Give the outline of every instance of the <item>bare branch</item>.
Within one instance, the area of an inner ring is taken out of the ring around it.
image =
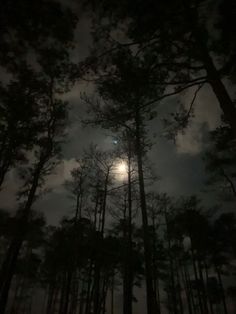
[[[203,83],[199,85],[195,91],[191,102],[190,105],[188,112],[187,111],[186,119],[188,119],[190,115],[195,101],[198,93],[201,89],[203,87],[204,83]]]
[[[140,106],[139,109],[143,109],[153,104],[166,98],[170,96],[172,96],[176,95],[189,88],[200,84],[204,85],[207,81],[205,80],[201,81],[195,82],[194,83],[178,88],[173,92],[168,93],[163,95],[148,102]]]

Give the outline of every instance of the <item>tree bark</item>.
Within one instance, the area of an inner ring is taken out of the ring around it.
[[[0,303],[0,314],[4,314],[5,313],[8,297],[9,290],[11,285],[12,279],[14,275],[17,259],[23,242],[23,238],[20,234],[19,237],[14,239],[11,244],[8,250],[6,259],[4,261],[1,272]]]
[[[218,72],[215,66],[211,57],[207,51],[203,51],[202,57],[208,77],[208,81],[212,88],[212,89],[216,96],[227,121],[228,121],[231,127],[233,134],[233,135],[236,140],[236,109],[234,104],[225,86],[222,81]]]
[[[61,308],[60,314],[67,314],[69,305],[69,301],[70,297],[71,285],[73,272],[70,268],[67,272],[67,274],[65,284],[65,292],[63,306]]]
[[[180,267],[182,279],[184,286],[185,293],[187,301],[188,309],[189,314],[191,314],[193,313],[192,309],[191,290],[190,292],[189,282],[187,277],[186,268],[185,270],[186,266],[184,264],[185,262],[181,263],[180,262]],[[194,307],[194,304],[193,305]]]
[[[224,114],[226,119],[229,123],[231,127],[234,138],[236,139],[236,108],[222,80],[219,72],[216,68],[212,58],[210,55],[207,45],[205,36],[204,36],[207,32],[203,27],[199,25],[199,20],[198,13],[196,8],[191,8],[189,5],[189,1],[183,0],[184,5],[186,10],[186,18],[189,22],[189,27],[195,40],[196,45],[196,49],[199,51],[201,60],[207,73],[207,79],[212,88],[212,89],[216,96],[218,100],[220,107]]]
[[[170,276],[171,288],[171,297],[172,301],[173,309],[174,314],[178,314],[178,307],[176,289],[176,285],[174,267],[174,263],[171,251],[171,242],[169,226],[169,221],[166,208],[165,206],[164,211],[166,227],[166,229],[168,248],[168,255]]]
[[[216,268],[217,276],[218,276],[219,284],[221,292],[221,296],[224,310],[224,314],[228,314],[227,306],[226,301],[224,289],[221,275],[220,270],[221,269]]]
[[[200,312],[201,314],[205,314],[203,308],[202,299],[201,290],[199,286],[199,280],[196,264],[195,260],[194,251],[192,247],[191,249],[191,254],[193,267],[195,279],[196,287],[198,298]]]
[[[147,210],[145,188],[144,184],[143,167],[143,158],[142,160],[143,151],[141,141],[141,118],[139,110],[136,110],[135,116],[136,136],[136,153],[138,168],[139,191],[140,193],[140,202],[142,217],[143,238],[144,248],[145,269],[146,285],[147,311],[147,314],[156,314],[158,310],[155,305],[155,298],[152,279],[153,275],[152,266],[151,243],[149,234],[148,223]]]
[[[111,291],[111,297],[110,310],[110,314],[114,314],[114,275],[115,277],[114,273],[112,276],[111,283],[111,288],[110,293]]]
[[[124,231],[125,256],[124,257],[124,276],[123,303],[123,313],[126,314],[132,314],[132,306],[133,284],[132,261],[132,202],[131,179],[131,146],[129,134],[127,139],[128,141],[128,216],[126,213],[124,218],[125,222],[125,229],[126,229],[126,222],[128,222],[127,225],[127,230]]]
[[[34,173],[32,183],[29,192],[27,200],[24,207],[21,218],[19,220],[17,228],[16,233],[9,248],[1,270],[0,277],[0,314],[4,314],[6,309],[9,291],[11,283],[15,270],[18,256],[24,240],[27,230],[32,205],[34,201],[36,192],[39,184],[40,175],[45,163],[49,159],[47,154],[41,157],[36,168]]]

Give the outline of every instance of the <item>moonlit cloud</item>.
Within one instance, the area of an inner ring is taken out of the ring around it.
[[[177,137],[176,138],[176,149],[177,153],[182,154],[187,154],[194,155],[199,153],[202,151],[203,145],[202,136],[203,138],[202,130],[199,125],[195,124],[188,130],[184,133],[178,133]]]
[[[210,131],[214,129],[219,126],[220,122],[221,111],[216,98],[210,87],[207,85],[199,92],[194,108],[194,116],[189,126],[184,133],[180,132],[177,136],[176,141],[177,153],[182,154],[186,154],[195,155],[200,153],[205,147],[204,138],[206,130]],[[185,95],[181,97],[181,101],[183,102],[186,109],[188,110],[190,104],[193,96],[193,91],[191,88]]]
[[[75,158],[70,158],[72,159],[65,159],[54,169],[53,173],[48,176],[47,179],[46,188],[53,189],[61,188],[61,187],[65,181],[71,178],[71,172],[74,168],[78,167],[78,163]]]

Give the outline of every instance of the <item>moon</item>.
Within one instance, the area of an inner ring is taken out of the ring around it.
[[[125,162],[121,162],[119,163],[117,169],[118,167],[118,172],[120,172],[122,174],[126,174],[127,172],[127,164]]]
[[[126,180],[127,178],[128,167],[126,162],[123,160],[119,161],[118,161],[115,167],[116,169],[115,168],[116,179],[120,181]]]

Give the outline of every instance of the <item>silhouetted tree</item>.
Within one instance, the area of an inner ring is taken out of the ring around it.
[[[14,236],[7,252],[6,257],[3,263],[1,271],[1,290],[0,313],[4,313],[9,289],[19,253],[26,234],[29,223],[29,219],[32,206],[36,199],[44,182],[44,178],[49,174],[57,162],[60,150],[60,143],[62,139],[66,115],[66,103],[55,96],[59,93],[62,93],[68,90],[68,85],[70,82],[70,70],[65,67],[68,59],[68,54],[61,55],[57,50],[52,48],[44,51],[38,61],[42,71],[37,76],[40,84],[38,86],[40,94],[36,103],[34,103],[37,109],[37,116],[33,124],[37,131],[32,148],[31,153],[25,166],[21,167],[20,176],[22,181],[22,185],[18,194],[20,203],[18,214],[20,217],[16,226]]]
[[[205,165],[207,171],[208,177],[207,183],[212,186],[218,188],[222,197],[227,197],[227,195],[235,197],[236,195],[236,180],[235,162],[236,150],[235,145],[232,145],[233,139],[230,129],[227,125],[222,125],[215,130],[211,132],[211,140],[210,147],[206,153],[204,157]]]
[[[235,105],[228,92],[223,81],[224,77],[235,72],[234,62],[235,50],[235,39],[233,32],[234,26],[230,28],[235,17],[235,5],[233,1],[219,1],[215,2],[202,0],[198,1],[187,1],[183,0],[169,1],[137,1],[124,1],[118,5],[113,1],[104,1],[100,2],[86,1],[84,2],[91,5],[93,12],[92,16],[93,22],[94,48],[91,56],[84,65],[84,69],[91,68],[103,77],[107,76],[116,78],[116,70],[112,65],[114,58],[114,52],[123,48],[129,49],[132,55],[148,64],[150,70],[148,76],[143,75],[142,80],[144,86],[148,81],[152,86],[161,87],[168,87],[163,95],[157,95],[142,105],[147,106],[169,96],[175,95],[196,86],[189,108],[184,111],[182,116],[176,116],[180,128],[186,127],[187,122],[191,114],[196,97],[199,91],[205,83],[210,84],[224,114],[230,125],[235,138],[236,112]],[[209,11],[216,12],[210,16],[210,22],[208,15]],[[168,74],[163,76],[159,72]],[[232,22],[227,23],[227,19]]]
[[[97,88],[101,98],[101,102],[93,101],[87,97],[83,97],[89,108],[94,117],[89,122],[109,129],[122,131],[129,130],[129,134],[134,137],[135,143],[135,154],[137,163],[137,167],[140,196],[140,204],[142,216],[143,230],[143,237],[145,252],[146,274],[147,298],[148,314],[152,313],[155,309],[154,295],[152,283],[151,256],[151,250],[149,238],[145,188],[143,169],[143,159],[150,144],[146,136],[146,123],[154,117],[155,113],[151,105],[143,107],[143,104],[155,94],[161,93],[162,89],[152,88],[148,85],[149,79],[148,75],[149,71],[149,67],[132,57],[130,53],[123,48],[114,56],[114,67],[116,67],[116,77],[112,79],[105,77],[97,82]],[[147,79],[144,84],[143,79],[144,75]]]

